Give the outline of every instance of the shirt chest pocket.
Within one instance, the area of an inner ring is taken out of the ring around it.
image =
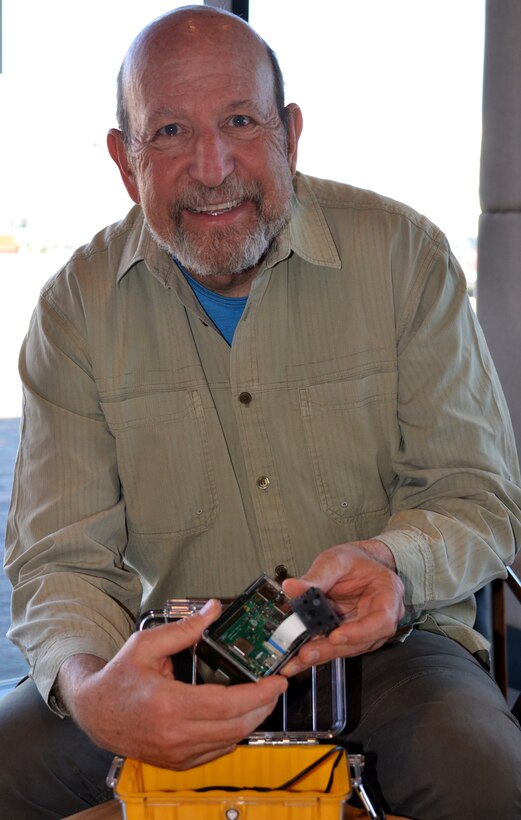
[[[322,509],[337,521],[353,517],[378,515],[388,508],[389,496],[396,478],[392,464],[392,454],[399,446],[399,430],[397,422],[397,402],[396,379],[394,372],[383,372],[349,380],[309,386],[300,390],[300,408],[309,456],[312,464],[316,487]]]
[[[187,390],[134,397],[118,402],[107,402],[101,405],[108,424],[116,440],[118,470],[126,505],[128,531],[143,535],[168,534],[183,536],[203,531],[215,517],[217,503],[216,488],[211,464],[204,408],[198,390]]]

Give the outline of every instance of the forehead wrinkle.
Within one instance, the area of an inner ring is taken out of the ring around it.
[[[174,105],[170,105],[166,103],[161,105],[153,105],[150,107],[144,106],[144,111],[146,116],[152,118],[158,118],[181,117],[189,115],[189,107],[181,103]],[[240,98],[242,99],[233,100],[229,102],[223,102],[221,106],[223,112],[230,112],[239,111],[244,108],[252,109],[258,111],[262,108],[257,100],[249,98]]]
[[[155,106],[148,109],[145,106],[145,112],[148,117],[167,118],[174,118],[179,116],[183,116],[185,112],[184,106],[178,106],[174,108],[168,105],[163,105],[161,106]]]
[[[167,102],[159,104],[152,103],[150,106],[145,102],[141,109],[146,118],[164,118],[189,117],[191,114],[191,108],[190,103],[193,99],[193,95],[188,90],[176,95],[175,103],[171,104]],[[220,100],[216,108],[223,113],[240,113],[241,109],[248,109],[261,114],[267,116],[271,107],[272,99],[263,100],[259,98],[251,97],[241,97],[230,101]],[[204,106],[204,112],[208,112],[208,107]],[[139,97],[143,98],[142,92]],[[183,100],[187,100],[186,104]],[[202,106],[199,107],[203,110]]]
[[[244,98],[240,99],[234,100],[224,106],[228,109],[239,109],[245,107],[251,107],[256,109],[260,108],[258,100],[253,99],[249,98]]]
[[[208,94],[211,99],[213,87],[217,92],[221,71],[210,70],[204,63],[205,45],[220,46],[238,54],[257,56],[241,67],[241,73],[255,83],[260,92],[257,99],[237,99],[230,105],[251,105],[263,115],[270,116],[273,90],[273,72],[263,40],[244,23],[232,15],[217,13],[213,10],[195,7],[195,17],[192,9],[186,9],[166,15],[140,33],[127,52],[123,73],[126,98],[130,119],[147,117],[154,107],[148,108],[146,101],[150,99],[152,88],[147,88],[161,72],[168,74],[169,62],[173,70],[171,76],[178,76],[178,83],[174,83],[173,90],[179,92],[175,96],[175,109],[163,111],[167,116],[184,115],[183,97],[187,100],[187,108],[190,109],[190,90],[179,70],[179,63],[185,53],[191,66],[192,76],[188,75],[189,82],[206,83]],[[196,79],[194,64],[191,58],[198,53],[202,58],[199,75]],[[225,76],[222,82],[230,82]],[[266,91],[270,99],[264,99]]]

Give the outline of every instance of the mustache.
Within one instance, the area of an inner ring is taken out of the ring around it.
[[[195,209],[206,208],[228,202],[239,202],[252,201],[260,213],[263,199],[261,185],[255,181],[242,181],[235,179],[227,179],[220,186],[210,188],[200,183],[194,183],[177,197],[171,208],[171,214],[172,218],[178,218],[181,212],[186,209]]]

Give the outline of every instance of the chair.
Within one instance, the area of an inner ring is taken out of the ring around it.
[[[476,628],[491,642],[492,664],[492,671],[498,685],[506,698],[509,692],[508,679],[508,639],[505,612],[505,588],[510,589],[517,601],[521,604],[521,581],[512,567],[507,567],[507,579],[496,579],[477,593],[478,612],[476,622]],[[521,713],[521,694],[517,700],[512,710],[518,719]]]

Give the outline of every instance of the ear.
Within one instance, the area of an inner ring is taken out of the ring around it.
[[[299,139],[303,128],[303,118],[301,110],[294,102],[286,106],[287,121],[288,159],[292,175],[296,170]]]
[[[110,155],[118,167],[124,184],[129,195],[135,203],[139,203],[140,199],[139,191],[132,166],[128,159],[127,151],[125,145],[122,132],[114,128],[109,130],[107,137],[107,146]]]

